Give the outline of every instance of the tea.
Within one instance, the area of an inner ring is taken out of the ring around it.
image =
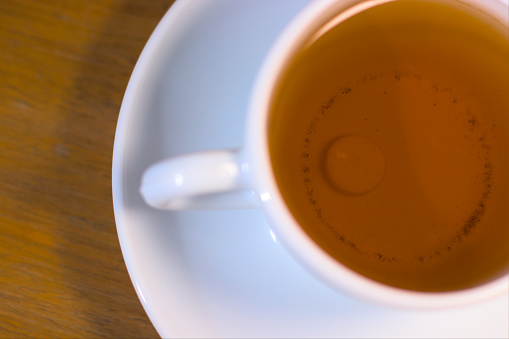
[[[379,5],[366,10],[311,38],[284,72],[273,100],[269,129],[269,147],[276,180],[291,212],[309,236],[334,258],[363,275],[392,286],[419,291],[447,291],[471,287],[503,275],[509,267],[509,47],[507,26],[456,1],[406,1],[402,0]]]

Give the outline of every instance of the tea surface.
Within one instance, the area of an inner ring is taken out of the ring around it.
[[[269,128],[269,146],[277,182],[293,215],[311,237],[332,256],[354,270],[386,284],[407,289],[426,291],[443,291],[471,287],[506,273],[509,265],[509,49],[506,29],[483,14],[478,16],[464,11],[462,5],[448,5],[422,1],[397,1],[369,9],[348,19],[311,42],[298,55],[283,75],[273,103]]]

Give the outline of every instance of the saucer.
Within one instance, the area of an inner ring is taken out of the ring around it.
[[[150,164],[165,158],[194,151],[242,147],[242,132],[249,92],[258,68],[276,36],[308,0],[220,0],[208,1],[180,0],[173,5],[157,27],[142,53],[131,78],[120,113],[115,140],[113,160],[113,198],[118,234],[126,265],[138,296],[155,328],[162,337],[237,338],[252,337],[389,338],[505,337],[509,335],[509,298],[507,294],[476,306],[431,312],[393,310],[361,302],[331,290],[313,278],[288,255],[271,232],[261,212],[257,210],[211,211],[159,211],[147,207],[138,192],[142,173]]]

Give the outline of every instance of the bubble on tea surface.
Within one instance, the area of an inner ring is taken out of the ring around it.
[[[346,135],[335,140],[329,148],[326,155],[325,168],[328,178],[333,187],[342,193],[357,195],[368,193],[377,187],[382,181],[385,175],[386,159],[380,147],[371,139],[361,135]]]

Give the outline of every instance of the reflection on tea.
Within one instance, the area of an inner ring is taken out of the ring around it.
[[[329,254],[352,269],[380,282],[407,289],[426,291],[445,291],[475,286],[506,273],[509,265],[509,46],[506,28],[483,14],[476,14],[465,6],[454,2],[396,1],[369,9],[332,28],[301,51],[285,72],[272,105],[269,132],[269,146],[277,182],[292,213],[308,234]]]

